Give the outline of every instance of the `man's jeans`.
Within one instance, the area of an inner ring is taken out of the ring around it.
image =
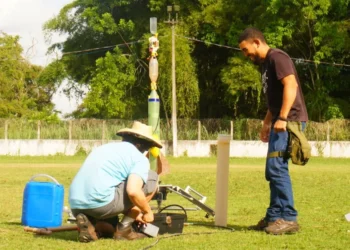
[[[276,220],[282,218],[287,221],[296,221],[297,216],[298,214],[294,207],[294,203],[292,187],[291,180],[289,173],[288,166],[288,160],[281,157],[276,157],[272,158],[266,158],[266,167],[265,172],[266,180],[270,182],[270,204],[267,210],[266,217],[267,221],[271,222]],[[288,144],[288,132],[275,133],[272,126],[270,134],[268,149],[268,153],[276,151],[286,151]],[[303,131],[306,124],[303,121],[302,126]]]

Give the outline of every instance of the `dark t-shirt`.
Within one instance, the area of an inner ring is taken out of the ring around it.
[[[305,104],[300,82],[298,77],[297,72],[293,63],[289,56],[283,51],[278,49],[270,49],[267,54],[261,69],[263,90],[266,96],[267,96],[268,108],[272,114],[272,121],[275,121],[279,115],[282,106],[283,98],[283,90],[284,86],[281,81],[285,77],[292,74],[294,75],[298,84],[297,93],[296,98],[292,106],[287,118],[290,121],[308,121],[308,116]]]

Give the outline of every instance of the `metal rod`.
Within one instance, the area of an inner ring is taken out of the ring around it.
[[[173,156],[176,157],[178,156],[177,143],[177,117],[176,98],[176,75],[175,56],[175,22],[173,18],[172,23],[172,120],[173,140]]]

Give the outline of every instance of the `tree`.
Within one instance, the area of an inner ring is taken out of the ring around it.
[[[291,0],[261,1],[247,0],[243,6],[240,1],[209,1],[203,1],[202,15],[196,14],[196,23],[204,33],[202,37],[211,42],[221,43],[225,42],[237,47],[238,36],[247,26],[254,26],[260,28],[263,32],[270,46],[282,48],[288,52],[296,63],[304,90],[309,114],[312,120],[320,121],[328,118],[329,109],[333,110],[339,108],[339,118],[349,113],[346,109],[350,105],[348,96],[350,90],[349,81],[344,85],[344,78],[349,79],[345,68],[337,67],[330,65],[320,64],[319,61],[325,61],[343,63],[349,63],[349,19],[348,12],[349,0],[339,0],[335,1],[325,0],[306,1],[302,0]],[[248,109],[241,109],[241,114],[255,114]],[[228,72],[233,65],[223,65],[223,71]],[[238,92],[234,94],[242,97],[248,93]],[[254,74],[251,69],[246,69],[246,75]],[[254,106],[258,106],[259,98],[256,98]],[[232,82],[238,89],[240,84]],[[238,56],[233,54],[234,59]],[[227,36],[227,40],[222,38]],[[300,58],[306,60],[296,60]]]
[[[92,1],[76,1],[63,7],[58,16],[48,21],[45,25],[45,29],[48,33],[56,31],[68,34],[67,40],[62,44],[54,44],[51,49],[59,48],[65,53],[60,62],[64,65],[66,73],[70,80],[70,84],[86,85],[91,92],[84,102],[80,112],[74,114],[80,116],[106,118],[124,118],[127,114],[130,119],[135,116],[145,117],[147,113],[144,109],[146,106],[149,87],[148,71],[145,52],[146,42],[143,47],[131,46],[131,45],[120,47],[121,53],[110,53],[103,49],[94,51],[94,53],[86,52],[72,54],[68,52],[116,44],[124,44],[129,41],[142,37],[146,40],[149,35],[149,25],[145,20],[149,21],[150,11],[146,1],[113,1],[105,2],[90,0]],[[195,64],[189,56],[191,49],[189,45],[182,45],[179,41],[177,57],[178,103],[178,113],[181,118],[196,115],[198,103],[198,86],[195,74]],[[162,92],[162,99],[167,113],[170,109],[171,83],[170,70],[170,60],[160,54],[160,66],[162,74],[159,79]],[[170,44],[164,39],[164,51],[170,51]],[[120,105],[121,101],[134,109],[125,111],[125,105]],[[109,97],[102,100],[93,100],[100,96]],[[124,56],[130,59],[126,63]],[[116,58],[123,57],[123,59]]]
[[[335,117],[350,117],[349,105],[350,87],[348,68],[325,64],[321,62],[336,62],[342,64],[349,64],[349,32],[350,22],[348,14],[349,0],[282,0],[266,1],[246,0],[243,5],[240,0],[179,0],[181,25],[177,29],[177,92],[181,96],[178,100],[179,115],[183,117],[193,117],[197,115],[201,118],[242,117],[261,118],[266,114],[259,89],[258,69],[251,66],[242,59],[239,51],[214,45],[213,43],[238,47],[238,35],[248,26],[254,26],[261,29],[265,35],[269,45],[283,49],[291,56],[297,67],[305,95],[310,118],[316,121],[320,121]],[[58,16],[48,21],[44,29],[49,32],[59,31],[69,36],[63,44],[54,44],[51,49],[60,48],[66,55],[60,60],[71,83],[70,87],[85,85],[92,89],[92,79],[94,78],[94,88],[102,83],[97,83],[98,68],[96,61],[106,56],[107,51],[112,50],[111,45],[119,44],[140,39],[146,40],[141,47],[137,44],[120,47],[121,53],[127,55],[135,66],[135,83],[130,85],[129,91],[123,98],[133,99],[132,117],[144,117],[146,113],[145,97],[149,92],[149,84],[147,64],[147,39],[149,35],[149,17],[158,16],[161,46],[159,57],[160,71],[159,86],[165,114],[170,114],[171,101],[170,55],[169,28],[164,26],[162,20],[169,19],[165,9],[169,1],[159,0],[142,1],[136,0],[112,1],[78,0],[63,8]],[[191,36],[204,42],[193,42],[186,39]],[[92,51],[88,50],[97,47],[102,49]],[[85,113],[88,117],[93,113]],[[72,51],[82,51],[73,54]]]
[[[131,111],[134,105],[133,98],[128,95],[132,86],[135,84],[135,73],[134,60],[131,56],[122,55],[121,51],[116,47],[112,53],[107,52],[105,57],[99,58],[96,62],[96,72],[91,81],[90,90],[83,102],[82,106],[83,112],[78,116],[83,117],[110,119],[115,118],[131,118]]]
[[[327,114],[329,108],[334,109],[336,102],[334,98],[330,95],[332,90],[345,87],[339,85],[339,79],[341,72],[341,68],[337,68],[330,65],[319,64],[320,61],[326,61],[343,63],[349,61],[350,57],[349,53],[350,49],[349,44],[349,19],[347,9],[350,0],[336,0],[338,1],[325,0],[305,1],[301,0],[291,1],[276,1],[268,2],[265,13],[260,16],[259,23],[265,27],[265,33],[268,41],[272,41],[272,45],[281,47],[288,51],[292,56],[313,61],[317,63],[308,63],[301,60],[295,62],[299,64],[298,69],[305,74],[301,74],[302,81],[305,86],[306,98],[310,119],[320,121],[327,119]],[[350,91],[349,84],[346,91]],[[343,117],[342,113],[339,117]]]
[[[18,117],[22,117],[30,119],[44,119],[47,117],[52,117],[49,119],[57,119],[57,115],[53,114],[53,105],[51,102],[51,96],[54,91],[53,86],[48,85],[43,81],[38,80],[43,69],[40,66],[32,65],[21,56],[22,48],[19,44],[19,36],[10,36],[2,32],[0,35],[0,100],[0,117],[5,118]]]
[[[261,106],[260,100],[262,91],[261,92],[260,74],[253,65],[249,62],[241,58],[235,57],[230,58],[229,65],[222,70],[222,81],[227,85],[227,89],[225,92],[225,97],[226,101],[234,111],[234,115],[242,114],[244,112],[239,112],[240,110],[249,111],[252,117],[256,117]],[[247,74],[246,72],[251,72],[251,74]],[[264,110],[266,110],[264,105]]]

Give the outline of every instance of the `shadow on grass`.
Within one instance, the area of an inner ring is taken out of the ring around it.
[[[3,222],[3,224],[13,226],[22,226],[21,222]]]
[[[194,230],[195,230],[196,227],[200,227],[208,229],[214,231],[211,233],[220,232],[236,232],[249,230],[247,226],[243,226],[231,224],[229,224],[225,227],[217,226],[215,226],[213,222],[193,221],[192,220],[185,223],[188,223],[184,225],[184,228],[190,228]],[[25,232],[28,234],[32,234],[33,238],[39,238],[55,240],[59,240],[73,242],[79,242],[78,239],[78,232],[76,231],[66,231],[64,232],[53,232],[52,234],[46,235],[40,235],[33,233],[29,232]],[[25,227],[19,222],[6,222],[2,223],[11,226],[21,226]],[[194,233],[193,232],[188,234],[200,234],[204,232],[200,232]],[[158,237],[162,238],[165,236],[163,235],[158,235]],[[166,234],[167,238],[171,236],[171,234]],[[185,235],[186,237],[187,233],[184,233],[179,235]]]
[[[32,232],[26,232],[24,231],[25,233],[30,235],[31,233],[34,238],[39,238],[56,239],[61,240],[78,242],[78,231],[70,231],[58,232],[54,232],[48,235],[42,235],[36,234]],[[24,230],[24,226],[25,227],[21,222],[3,222],[2,224],[9,226],[14,226],[19,227],[20,230]]]
[[[242,226],[229,224],[225,227],[219,226],[215,226],[212,222],[194,221],[187,221],[188,225],[185,224],[185,227],[199,226],[208,228],[213,229],[218,229],[230,231],[244,231],[249,230],[247,226]]]
[[[48,235],[40,235],[33,233],[32,233],[34,238],[41,238],[52,239],[65,241],[69,241],[78,242],[78,232],[76,231],[70,231],[68,232],[53,232],[52,234]]]

